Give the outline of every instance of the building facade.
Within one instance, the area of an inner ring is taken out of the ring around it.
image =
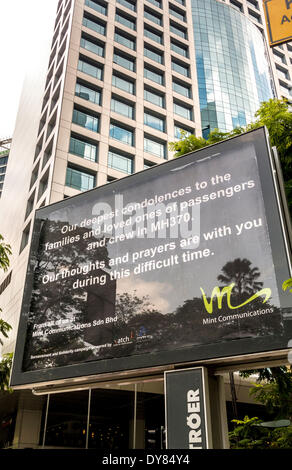
[[[10,148],[11,144],[11,140],[12,139],[9,138],[5,139],[1,139],[0,142],[0,199],[2,194],[3,189],[5,176],[7,168],[8,161]]]
[[[276,96],[279,98],[284,97],[291,103],[292,91],[292,70],[291,66],[292,52],[292,42],[273,47],[272,48],[268,47],[269,59],[274,78],[274,84],[276,91]],[[255,25],[265,39],[266,43],[268,44],[266,29],[265,18],[262,0],[225,0],[224,3],[231,6],[246,16]]]
[[[7,322],[12,325],[12,332],[4,345],[3,353],[13,351],[21,305],[35,209],[58,201],[160,163],[171,157],[167,144],[180,137],[181,130],[200,136],[203,131],[218,127],[225,130],[248,123],[261,102],[274,96],[290,96],[289,45],[278,46],[273,53],[266,47],[262,5],[255,1],[175,0],[168,2],[160,0],[59,0],[53,27],[53,40],[48,32],[46,43],[24,86],[12,146],[4,193],[0,203],[1,218],[0,231],[13,248],[10,271],[0,278],[1,305]],[[126,381],[117,378],[112,384],[105,382],[79,392],[33,396],[30,391],[19,392],[10,398],[6,410],[13,410],[2,419],[12,420],[9,437],[5,442],[14,447],[45,446],[119,448],[151,446],[151,432],[155,431],[154,447],[163,446],[164,406],[163,376]],[[210,41],[212,37],[222,38],[219,48]],[[60,425],[63,430],[59,442],[55,439]],[[115,409],[113,404],[122,402],[123,406]],[[216,28],[220,19],[221,29]],[[228,27],[232,23],[231,35]]]

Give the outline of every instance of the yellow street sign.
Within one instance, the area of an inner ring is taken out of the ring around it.
[[[292,0],[264,0],[264,7],[269,38],[270,46],[272,46],[288,42],[292,40]]]

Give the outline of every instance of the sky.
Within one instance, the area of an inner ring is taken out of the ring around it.
[[[46,1],[56,5],[54,11],[56,11],[57,5],[57,0],[0,0],[0,138],[11,137],[13,133],[18,107],[21,92],[26,70],[26,65],[29,61],[33,50],[32,43],[38,32],[38,19],[42,14]]]

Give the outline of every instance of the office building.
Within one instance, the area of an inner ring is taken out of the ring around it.
[[[181,130],[198,135],[215,127],[225,130],[250,122],[261,101],[283,94],[289,98],[291,93],[289,45],[279,46],[272,52],[267,48],[262,6],[257,1],[177,0],[59,0],[51,39],[43,49],[40,61],[35,61],[25,82],[11,148],[5,191],[0,203],[1,220],[0,231],[13,248],[10,271],[0,277],[1,307],[13,329],[4,345],[3,353],[13,351],[19,318],[35,209],[58,201],[160,163],[172,157],[167,144],[180,137]],[[89,404],[89,390],[66,394],[66,410],[63,395],[32,397],[30,390],[10,397],[13,434],[7,442],[14,447],[33,446],[103,447],[101,435],[120,436],[116,446],[121,448],[146,446],[144,430],[160,429],[154,446],[160,441],[164,418],[163,403],[163,379],[147,378],[125,384],[120,380],[112,385],[104,383],[90,391],[90,404],[103,403],[101,425],[95,415],[90,433],[85,426]],[[64,422],[64,431],[58,443],[56,429]],[[79,418],[69,418],[78,402]],[[123,408],[114,408],[115,396]],[[220,44],[212,42],[213,38],[220,38]],[[44,34],[51,34],[44,25]],[[111,415],[120,417],[116,422]]]
[[[11,139],[9,138],[5,138],[7,139],[1,139],[0,142],[0,199],[2,194],[7,167],[11,143]]]

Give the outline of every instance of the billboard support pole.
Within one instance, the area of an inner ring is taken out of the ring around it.
[[[232,399],[232,405],[234,416],[237,420],[238,419],[237,404],[237,400],[235,387],[234,380],[234,374],[233,372],[229,372],[230,383],[230,387]]]
[[[226,404],[226,401],[224,379],[223,375],[214,375],[212,371],[208,369],[209,400],[209,409],[210,407],[212,442],[214,449],[228,449],[229,447],[228,426]]]

